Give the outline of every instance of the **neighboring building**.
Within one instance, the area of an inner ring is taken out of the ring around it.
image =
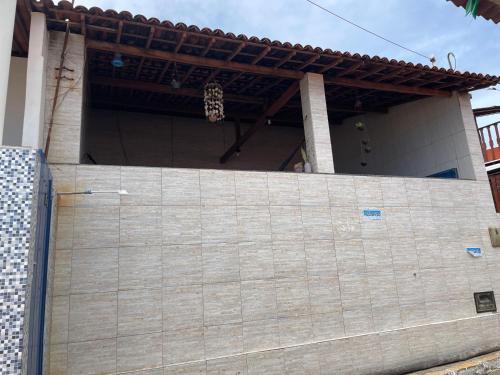
[[[500,249],[492,246],[487,228],[499,227],[468,92],[499,83],[499,77],[444,69],[245,36],[96,8],[72,7],[71,2],[17,1],[1,0],[0,11],[5,21],[0,30],[0,40],[14,40],[12,49],[0,42],[0,101],[2,145],[0,152],[0,213],[12,215],[0,225],[2,252],[2,284],[12,287],[3,292],[0,352],[3,374],[36,374],[42,363],[47,374],[397,374],[455,361],[500,348],[500,318],[487,295],[477,299],[479,291],[500,294]],[[203,88],[215,80],[223,87],[226,122],[210,124],[204,116]],[[293,173],[303,142],[313,173]],[[92,189],[96,194],[57,195],[51,217],[51,178],[40,149],[45,150],[56,193],[81,193]],[[48,225],[52,216],[55,233],[50,240]]]
[[[481,16],[488,20],[490,20],[497,24],[500,22],[500,0],[446,0],[451,1],[457,6],[461,7],[466,8],[468,2],[472,2],[477,3],[477,15]]]

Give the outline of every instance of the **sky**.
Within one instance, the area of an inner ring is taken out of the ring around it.
[[[126,10],[132,13],[160,19],[206,27],[249,36],[266,37],[270,39],[342,51],[356,52],[362,54],[375,55],[418,63],[429,64],[424,58],[395,46],[364,32],[313,6],[305,0],[95,0],[76,0],[74,5],[97,6],[103,9]],[[314,0],[319,4],[352,21],[385,37],[427,56],[435,55],[438,66],[448,68],[447,54],[451,51],[456,57],[456,70],[496,75],[500,75],[500,25],[479,17],[475,19],[465,15],[465,10],[454,6],[450,1],[441,0]],[[500,91],[479,90],[472,93],[473,108],[500,105]],[[500,120],[500,115],[479,118],[477,123],[481,126]]]

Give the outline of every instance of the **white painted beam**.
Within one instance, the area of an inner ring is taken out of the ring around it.
[[[33,12],[31,18],[27,72],[26,89],[26,97],[23,128],[22,145],[28,147],[39,148],[43,148],[44,111],[45,107],[46,77],[47,50],[48,48],[48,36],[46,28],[46,17],[44,13]]]
[[[0,0],[0,13],[3,19],[2,24],[0,27],[0,145],[3,144],[3,133],[5,117],[8,86],[10,67],[15,17],[16,7],[16,0]]]

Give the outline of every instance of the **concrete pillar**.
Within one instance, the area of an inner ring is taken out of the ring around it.
[[[460,178],[473,179],[487,181],[488,177],[485,167],[484,158],[482,152],[475,119],[472,108],[469,93],[453,93],[457,97],[460,109],[461,118],[463,122],[464,134],[468,147],[469,155],[459,160],[459,168],[461,172]]]
[[[35,148],[43,148],[44,117],[45,109],[46,75],[47,47],[48,37],[46,26],[46,17],[44,13],[34,12],[31,16],[27,72],[26,89],[26,97],[23,128],[22,145]]]
[[[5,117],[6,105],[8,86],[10,67],[11,56],[16,8],[16,0],[0,0],[0,13],[2,16],[2,24],[0,28],[0,145],[3,144],[3,133]]]
[[[321,74],[311,73],[306,73],[300,84],[304,128],[307,152],[308,157],[314,173],[334,173],[334,167],[331,143],[328,117],[323,77]]]

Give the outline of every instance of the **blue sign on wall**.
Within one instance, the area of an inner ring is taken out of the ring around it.
[[[467,247],[466,250],[469,254],[475,257],[479,257],[482,256],[482,252],[480,247]]]
[[[363,217],[369,220],[381,220],[382,218],[382,210],[376,209],[363,209],[362,212]]]

